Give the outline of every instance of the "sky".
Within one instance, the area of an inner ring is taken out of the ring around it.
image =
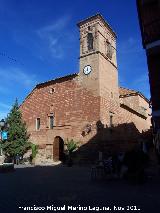
[[[117,35],[117,56],[119,79],[119,85],[128,88],[138,90],[144,94],[148,98],[150,98],[147,63],[145,52],[142,47],[141,38],[136,6],[136,0],[130,0],[128,1],[122,0],[55,0],[0,0],[0,119],[4,118],[10,110],[17,97],[20,104],[34,87],[38,83],[42,82],[66,75],[74,73],[79,71],[79,31],[76,24],[80,21],[90,16],[101,13]]]

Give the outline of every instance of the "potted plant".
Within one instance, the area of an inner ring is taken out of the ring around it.
[[[69,140],[67,138],[67,145],[66,143],[68,154],[68,160],[67,164],[70,168],[73,164],[72,154],[77,148],[77,144],[73,139]]]

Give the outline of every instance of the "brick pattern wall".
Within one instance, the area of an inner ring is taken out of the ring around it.
[[[77,80],[74,77],[73,79],[67,80],[57,83],[52,83],[48,85],[44,85],[39,88],[36,88],[23,103],[20,108],[22,112],[23,118],[26,121],[30,135],[31,141],[43,147],[46,147],[46,155],[50,155],[47,153],[53,153],[53,143],[56,136],[60,136],[65,142],[67,139],[73,139],[78,142],[88,157],[91,153],[93,156],[93,148],[96,153],[99,148],[95,143],[103,143],[102,147],[111,151],[115,146],[119,147],[119,150],[126,149],[129,144],[130,148],[137,140],[137,132],[143,132],[141,131],[150,127],[147,125],[146,120],[121,107],[115,100],[109,97],[107,99],[93,95],[93,93],[81,87],[77,84]],[[53,113],[54,117],[55,117],[53,129],[49,129],[49,116]],[[36,118],[40,118],[41,122],[40,130],[36,130]],[[114,127],[110,129],[110,112],[113,116],[113,123]],[[87,132],[86,129],[89,124],[92,131]],[[51,89],[54,89],[54,93],[50,93]],[[82,152],[80,147],[80,152],[83,156]],[[83,135],[83,131],[86,133]]]
[[[65,140],[68,138],[72,138],[83,143],[90,138],[87,137],[87,139],[82,136],[82,132],[88,123],[94,126],[97,120],[99,120],[99,112],[100,110],[99,97],[93,96],[93,94],[79,86],[73,78],[73,80],[69,80],[42,86],[40,88],[36,88],[28,98],[23,103],[20,108],[22,112],[23,118],[26,122],[28,127],[28,130],[31,136],[31,140],[35,143],[40,144],[52,144],[56,136],[60,136]],[[54,126],[53,130],[49,128],[49,117],[53,112],[54,118]],[[41,123],[40,130],[36,130],[36,119],[39,118]],[[54,88],[54,91],[51,95],[50,90]]]

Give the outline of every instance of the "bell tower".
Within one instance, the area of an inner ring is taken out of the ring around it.
[[[96,95],[106,98],[119,99],[118,80],[117,64],[116,55],[116,35],[111,28],[100,14],[97,14],[82,21],[78,23],[78,25],[80,32],[80,62],[79,81],[81,82],[82,86],[91,91]]]

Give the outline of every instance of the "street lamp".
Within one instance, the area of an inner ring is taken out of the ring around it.
[[[0,129],[1,139],[1,143],[2,141],[2,131],[5,125],[5,120],[3,118],[0,122]],[[0,145],[0,156],[2,156],[2,142]]]
[[[5,125],[5,120],[3,118],[0,122],[0,126],[2,129]]]

